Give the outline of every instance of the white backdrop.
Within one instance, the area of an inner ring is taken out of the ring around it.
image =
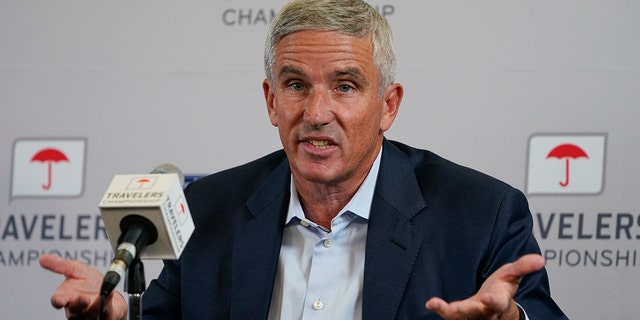
[[[145,173],[164,161],[176,164],[188,175],[202,175],[243,163],[281,147],[275,129],[269,125],[261,92],[263,43],[268,22],[284,1],[233,0],[225,1],[87,1],[1,0],[0,7],[0,182],[0,284],[0,319],[39,319],[62,318],[64,313],[50,308],[49,297],[62,278],[39,269],[37,258],[43,251],[73,257],[104,270],[112,255],[99,219],[97,203],[115,173]],[[484,171],[528,192],[536,233],[547,260],[553,296],[571,319],[629,319],[638,317],[640,206],[637,168],[640,108],[640,1],[632,0],[462,0],[370,1],[388,17],[394,31],[399,62],[397,81],[405,85],[405,97],[398,119],[386,137],[433,151],[462,164]],[[547,157],[551,147],[566,144],[581,147],[586,156]],[[38,151],[48,148],[64,152],[67,159],[37,158]],[[156,275],[161,264],[147,261],[148,280]],[[564,188],[556,183],[571,180]]]

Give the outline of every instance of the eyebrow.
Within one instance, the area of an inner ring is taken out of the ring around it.
[[[278,73],[278,78],[286,74],[292,74],[300,76],[304,76],[304,72],[303,72],[299,69],[293,66],[283,66]]]
[[[344,70],[338,70],[334,73],[334,77],[339,78],[337,77],[349,76],[357,79],[365,83],[369,83],[368,82],[366,78],[359,69],[355,68],[348,68]]]
[[[352,77],[359,81],[365,85],[368,85],[369,83],[368,79],[364,76],[360,69],[356,68],[348,68],[344,69],[333,71],[332,77],[334,79],[343,77],[347,76]],[[284,65],[278,73],[278,78],[279,78],[285,75],[295,75],[301,77],[306,77],[306,74],[300,69],[294,66],[288,65]]]

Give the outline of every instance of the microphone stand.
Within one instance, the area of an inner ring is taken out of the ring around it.
[[[129,320],[139,320],[142,316],[142,302],[141,297],[144,292],[145,288],[144,268],[143,264],[139,258],[135,258],[132,262],[127,271],[127,275],[124,286],[125,291],[127,291],[129,295]]]

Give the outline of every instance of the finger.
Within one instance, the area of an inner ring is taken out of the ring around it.
[[[44,254],[39,257],[39,264],[44,268],[50,271],[60,274],[64,275],[69,268],[68,265],[70,261],[58,256],[50,254]]]
[[[517,305],[513,299],[509,298],[505,299],[499,296],[490,294],[480,298],[488,309],[493,311],[497,316],[498,319],[517,319],[519,316],[519,309]]]
[[[490,293],[479,296],[481,302],[484,304],[487,310],[491,310],[495,312],[502,312],[508,309],[510,303],[511,303],[512,299],[511,295],[506,292],[503,295],[493,294]]]
[[[44,254],[40,256],[39,261],[40,265],[44,268],[55,273],[63,275],[67,278],[77,278],[96,279],[103,276],[98,270],[93,268],[90,266],[78,261],[73,260],[68,260],[58,256],[49,254]]]
[[[77,306],[83,306],[83,308],[90,304],[95,296],[98,294],[97,289],[94,294],[93,292],[86,292],[71,285],[67,284],[67,279],[57,289],[51,297],[50,300],[52,306],[58,309],[64,307],[66,308],[71,306],[74,310],[80,308]]]
[[[114,291],[107,296],[104,302],[104,310],[100,310],[100,296],[95,297],[85,296],[79,296],[74,300],[69,302],[65,309],[65,313],[68,319],[90,319],[97,318],[99,315],[104,316],[103,320],[109,320],[126,319],[128,310],[127,305],[122,295]]]
[[[428,300],[425,305],[427,309],[428,309],[439,315],[443,318],[448,319],[453,319],[454,315],[457,311],[452,308],[450,304],[439,298],[435,297]]]
[[[50,301],[51,304],[54,308],[59,309],[65,307],[68,303],[68,297],[57,292],[51,296]]]
[[[481,303],[485,306],[487,310],[491,310],[497,312],[502,312],[508,309],[519,284],[523,276],[538,271],[544,267],[544,258],[537,254],[529,254],[521,257],[515,261],[505,265],[496,271],[495,277],[491,277],[498,281],[492,281],[493,285],[486,290],[482,290],[477,296]]]
[[[427,301],[426,308],[446,319],[461,319],[476,318],[480,316],[484,310],[483,306],[471,300],[456,301],[449,303],[439,298],[435,297]]]
[[[87,310],[88,306],[92,303],[92,297],[85,296],[81,295],[82,296],[76,296],[75,299],[69,301],[65,307],[65,312],[66,316],[70,319],[75,318],[87,318],[88,314],[87,315]]]
[[[443,300],[439,298],[435,297],[428,300],[425,305],[426,308],[437,313],[438,313],[438,311],[442,310],[447,303]]]
[[[84,264],[78,261],[74,261],[65,259],[59,256],[50,254],[44,254],[40,256],[39,261],[40,265],[44,268],[55,273],[67,276],[68,277],[77,277],[82,276],[87,274],[87,269]]]
[[[508,271],[509,275],[519,278],[525,275],[541,270],[544,266],[545,262],[543,256],[536,254],[529,254],[521,257],[514,262],[509,265]]]
[[[515,262],[517,268],[523,275],[538,271],[543,268],[545,264],[545,260],[541,255],[537,254],[529,254],[524,256],[523,256]]]

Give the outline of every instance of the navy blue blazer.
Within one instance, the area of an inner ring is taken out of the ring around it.
[[[399,143],[385,140],[378,179],[371,209],[366,246],[363,292],[363,319],[441,319],[425,308],[425,302],[435,295],[449,301],[464,299],[476,293],[483,281],[499,267],[525,254],[541,252],[532,234],[532,220],[525,197],[522,193],[506,184],[481,173],[448,161],[428,151],[416,149]],[[211,175],[190,184],[185,192],[192,213],[196,228],[179,261],[167,261],[157,280],[153,280],[143,296],[143,319],[267,319],[289,198],[290,170],[285,153],[280,150],[250,163]],[[515,298],[532,319],[566,319],[550,296],[546,271],[542,270],[523,279]]]

